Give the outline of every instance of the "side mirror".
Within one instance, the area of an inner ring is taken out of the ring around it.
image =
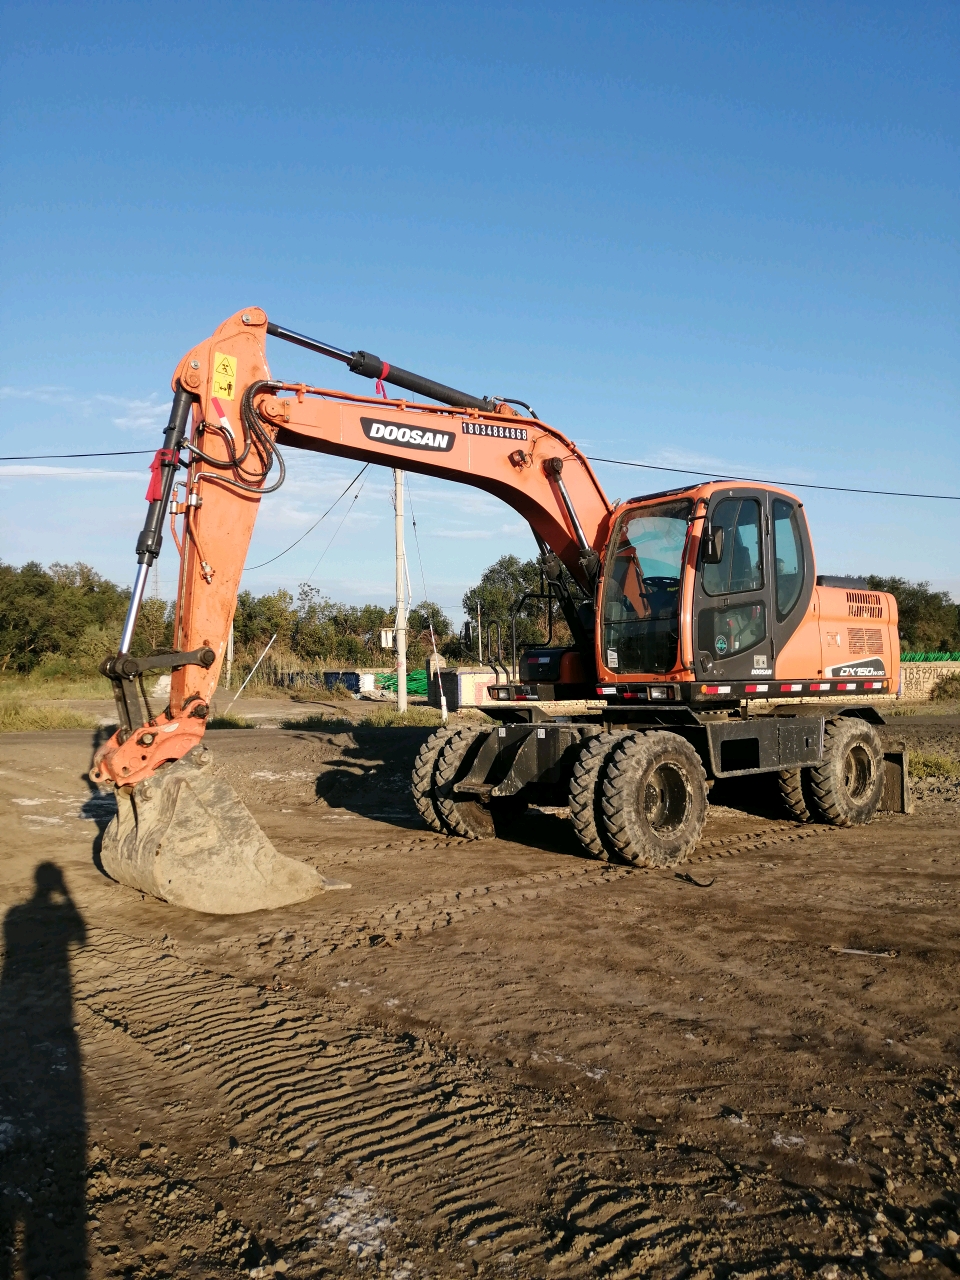
[[[465,649],[471,653],[476,646],[475,624],[468,620],[464,624],[462,632],[462,642]]]
[[[724,531],[722,527],[708,526],[705,530],[702,541],[702,553],[701,557],[704,564],[718,564],[722,561],[724,540]]]

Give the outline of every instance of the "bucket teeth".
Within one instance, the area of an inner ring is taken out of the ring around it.
[[[230,914],[277,908],[308,899],[328,889],[350,887],[327,879],[307,865],[278,853],[228,782],[212,773],[212,754],[200,744],[176,762],[132,788],[117,788],[118,813],[104,833],[101,850],[102,867],[113,879],[162,900],[200,912]]]

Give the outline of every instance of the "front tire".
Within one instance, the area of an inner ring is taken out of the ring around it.
[[[467,772],[467,767],[475,754],[474,748],[481,733],[477,728],[465,728],[455,733],[442,745],[434,773],[433,792],[435,808],[445,827],[453,834],[469,839],[491,838],[496,834],[491,809],[472,797],[461,797],[454,794],[453,788],[457,780]]]
[[[414,803],[420,815],[431,829],[437,832],[445,832],[445,827],[436,808],[434,792],[434,776],[438,759],[444,746],[456,731],[447,727],[443,727],[432,734],[423,744],[417,754],[412,771],[411,786]]]
[[[584,744],[573,767],[569,789],[569,805],[572,823],[582,847],[590,856],[607,862],[616,851],[611,844],[604,828],[602,806],[603,794],[602,785],[605,768],[618,742],[625,734],[604,732],[589,738]]]
[[[853,717],[840,717],[826,722],[824,733],[824,747],[822,761],[810,769],[810,800],[815,816],[822,822],[841,827],[867,824],[874,817],[882,797],[884,760],[881,740],[874,726],[863,720]]]
[[[798,822],[809,823],[815,821],[810,794],[810,770],[797,768],[778,772],[778,783],[781,796],[788,811]]]
[[[602,811],[605,834],[621,859],[636,866],[671,867],[683,862],[698,842],[707,811],[706,777],[698,752],[684,739],[672,732],[657,731],[627,735],[617,746],[607,766],[603,785]]]

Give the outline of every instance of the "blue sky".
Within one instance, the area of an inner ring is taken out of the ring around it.
[[[960,494],[957,442],[957,9],[955,5],[650,3],[582,5],[280,4],[43,4],[6,4],[2,24],[0,455],[154,447],[166,416],[170,373],[182,354],[241,306],[260,304],[276,321],[478,393],[520,396],[592,454],[787,480]],[[83,559],[119,582],[131,581],[148,458],[0,466],[0,557],[11,563]],[[960,505],[803,491],[822,572],[885,572],[932,580],[960,597]],[[458,618],[461,594],[503,552],[534,553],[531,534],[510,509],[477,492],[412,477],[428,593]],[[336,599],[390,601],[393,570],[389,472],[374,470],[312,581]],[[306,529],[355,472],[347,463],[289,452],[290,482],[263,506],[248,563],[269,559]],[[252,590],[297,589],[339,524],[340,508],[291,554],[245,578]],[[365,385],[332,363],[274,342],[269,353],[275,374],[356,390]],[[612,498],[673,486],[683,477],[597,467]],[[175,571],[168,539],[160,563],[161,592],[172,593]]]

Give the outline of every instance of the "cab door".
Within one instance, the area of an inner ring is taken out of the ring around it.
[[[712,680],[746,681],[774,675],[773,633],[774,619],[772,592],[773,575],[770,548],[769,495],[761,489],[737,487],[716,492],[711,496],[705,525],[723,533],[722,552],[718,564],[703,563],[703,537],[694,595],[694,643],[696,676]]]

